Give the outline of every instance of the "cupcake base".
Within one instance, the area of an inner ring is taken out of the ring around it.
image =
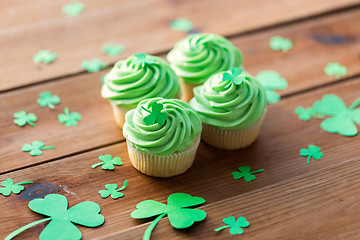
[[[190,147],[180,152],[176,152],[170,155],[166,156],[149,154],[135,149],[129,141],[127,141],[128,151],[130,160],[135,168],[144,174],[149,176],[160,177],[170,177],[178,175],[183,173],[191,167],[194,161],[195,157],[200,141],[200,136],[197,136]]]
[[[199,84],[194,84],[186,83],[181,79],[179,79],[180,84],[182,91],[182,93],[181,100],[188,103],[194,96],[193,89]]]
[[[114,117],[117,124],[120,128],[122,128],[125,122],[125,116],[126,114],[129,110],[126,109],[115,105],[112,105]]]

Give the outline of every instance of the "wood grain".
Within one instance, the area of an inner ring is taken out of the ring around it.
[[[188,231],[173,231],[163,219],[153,234],[160,239],[180,239],[198,237],[209,237],[221,240],[226,233],[215,234],[212,229],[220,225],[223,217],[233,214],[246,216],[254,226],[244,232],[252,239],[266,239],[267,235],[281,237],[295,236],[305,240],[310,234],[299,228],[306,220],[310,221],[309,231],[314,230],[315,235],[331,237],[330,233],[321,230],[324,225],[330,229],[338,223],[357,223],[356,218],[350,210],[342,210],[347,206],[357,210],[357,183],[360,151],[358,137],[346,137],[325,132],[320,128],[321,119],[314,119],[309,122],[299,121],[293,111],[298,105],[310,106],[324,94],[333,93],[339,95],[349,105],[359,96],[360,78],[285,99],[279,103],[269,106],[266,120],[259,138],[256,143],[246,149],[234,151],[223,151],[201,144],[193,167],[183,175],[167,179],[158,179],[145,176],[135,170],[130,164],[126,150],[126,144],[122,143],[81,154],[2,175],[2,179],[11,178],[18,182],[28,180],[34,181],[36,186],[47,183],[55,188],[49,192],[55,192],[67,196],[71,206],[88,199],[100,203],[106,222],[103,226],[95,229],[80,228],[84,235],[84,239],[102,238],[107,239],[118,239],[122,236],[126,239],[139,239],[148,223],[131,219],[129,215],[137,203],[146,199],[152,199],[163,202],[168,195],[175,192],[184,192],[205,198],[207,202],[202,208],[207,209],[209,217],[205,222],[196,225]],[[30,200],[29,191],[21,194],[0,198],[0,203],[4,210],[2,218],[6,220],[0,227],[0,238],[4,236],[14,229],[41,218],[27,209],[26,203]],[[126,178],[130,183],[124,191],[125,197],[119,200],[101,199],[97,192],[108,183],[121,184]],[[105,171],[100,168],[91,169],[91,165],[97,162],[97,155],[109,154],[122,157],[124,165],[112,171]],[[265,168],[264,172],[257,175],[257,180],[249,183],[232,179],[231,172],[244,165],[248,165],[255,169]],[[305,158],[299,156],[299,149],[313,143],[321,147],[324,156],[320,161],[312,160],[308,166]],[[40,225],[29,230],[22,235],[22,239],[33,239],[44,228]],[[344,234],[350,234],[358,228],[358,224],[352,224]],[[340,229],[334,227],[331,231],[339,233]],[[298,212],[292,214],[291,209]],[[315,218],[309,220],[307,216]],[[351,199],[346,201],[340,199]]]
[[[230,35],[242,33],[251,30],[331,11],[336,9],[358,5],[360,0],[319,0],[315,1],[309,0],[295,1],[279,0],[275,1],[261,0],[244,0],[240,1],[226,0],[220,2],[216,0],[197,1],[185,0],[170,1],[166,0],[150,1],[122,1],[116,4],[112,0],[95,9],[95,1],[89,1],[90,8],[77,18],[68,18],[60,15],[60,3],[54,4],[41,4],[46,0],[39,0],[37,4],[29,6],[27,3],[19,9],[19,2],[12,3],[8,0],[2,10],[6,17],[0,23],[4,27],[0,32],[0,46],[4,46],[0,60],[0,91],[70,74],[81,72],[80,64],[82,60],[95,57],[99,57],[110,63],[114,62],[116,58],[107,57],[101,53],[101,45],[110,41],[116,41],[126,45],[126,51],[120,56],[122,57],[138,52],[157,53],[167,51],[173,46],[176,41],[184,37],[184,33],[171,31],[167,23],[177,17],[185,17],[194,22],[197,31],[218,33],[224,35]],[[49,49],[60,54],[59,60],[49,65],[40,65],[32,63],[32,55],[41,49]],[[18,19],[14,25],[8,19]],[[34,6],[43,6],[40,13],[40,8]]]

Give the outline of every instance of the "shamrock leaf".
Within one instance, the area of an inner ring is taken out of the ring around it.
[[[85,5],[84,4],[80,2],[74,1],[74,2],[67,4],[62,7],[62,13],[68,16],[69,17],[73,17],[77,16],[81,13],[82,13],[85,7]]]
[[[155,63],[155,60],[153,58],[149,57],[148,56],[148,55],[144,53],[140,53],[138,54],[134,54],[135,58],[132,62],[135,64],[140,65],[142,66],[140,67],[145,67],[146,64],[149,64],[150,65]]]
[[[162,112],[161,112],[163,108],[163,105],[155,102],[153,102],[151,106],[152,111],[150,111],[147,109],[143,107],[142,108],[150,114],[145,117],[144,118],[143,120],[145,124],[150,125],[156,124],[155,123],[155,122],[162,126],[163,124],[164,126],[166,119],[167,121],[168,116],[166,113]]]
[[[4,239],[9,240],[25,230],[35,225],[48,221],[50,221],[49,223],[41,233],[39,237],[40,240],[58,240],[62,239],[71,240],[81,240],[82,235],[78,228],[73,224],[77,224],[88,227],[96,227],[102,225],[104,222],[104,218],[100,213],[100,207],[97,203],[89,201],[82,202],[68,209],[68,203],[66,197],[58,194],[50,194],[41,199],[35,199],[30,201],[28,205],[31,210],[49,217],[29,224],[13,232]]]
[[[330,62],[332,63],[328,63],[326,67],[324,68],[324,72],[329,76],[336,76],[337,79],[340,79],[342,75],[346,75],[348,71],[346,67],[336,62]]]
[[[33,141],[32,144],[24,144],[22,148],[22,151],[25,152],[30,152],[30,155],[33,156],[42,155],[42,150],[54,149],[54,146],[52,146],[44,147],[45,144],[43,142],[39,141]]]
[[[237,169],[241,172],[234,171],[236,172],[232,172],[233,178],[236,179],[245,178],[243,179],[247,182],[249,182],[256,179],[255,175],[252,174],[262,172],[265,170],[263,169],[262,169],[255,171],[250,172],[251,168],[250,166],[241,166]]]
[[[79,112],[72,112],[70,113],[68,108],[65,108],[64,113],[65,114],[59,114],[58,117],[58,121],[61,123],[65,123],[65,126],[69,127],[72,126],[76,126],[78,125],[78,121],[82,119],[82,118]]]
[[[98,192],[101,196],[102,198],[106,198],[111,195],[111,196],[113,199],[117,199],[122,197],[125,195],[119,191],[121,191],[125,189],[127,185],[127,181],[126,179],[122,187],[118,189],[117,190],[118,186],[117,184],[106,184],[105,187],[108,190],[99,190]]]
[[[132,212],[131,216],[136,219],[146,218],[153,217],[159,215],[149,226],[147,230],[145,231],[143,239],[149,239],[152,231],[161,218],[167,215],[170,223],[174,228],[180,229],[187,228],[191,226],[196,222],[204,220],[207,214],[202,210],[196,209],[189,209],[186,207],[192,207],[203,203],[206,201],[200,197],[194,197],[188,194],[184,193],[174,193],[169,196],[167,200],[167,205],[153,200],[146,200],[139,203],[136,207],[137,209]]]
[[[18,112],[13,114],[14,118],[14,123],[18,125],[19,126],[24,126],[28,123],[30,125],[34,127],[36,126],[33,122],[37,121],[37,119],[36,115],[32,113],[28,113],[28,114],[24,111],[20,111]]]
[[[121,158],[119,157],[114,157],[113,159],[112,155],[108,154],[106,155],[101,155],[98,157],[102,162],[97,163],[92,165],[92,166],[90,167],[95,168],[101,165],[104,170],[113,170],[115,165],[121,166],[123,164]]]
[[[89,72],[97,72],[101,70],[106,68],[108,65],[109,64],[105,64],[102,60],[97,58],[92,58],[94,59],[86,60],[82,61],[81,66],[81,67]]]
[[[109,44],[104,44],[102,47],[102,52],[110,56],[116,56],[120,54],[124,51],[124,46],[120,44],[112,43],[107,43]]]
[[[58,95],[52,95],[51,92],[42,92],[39,94],[39,98],[37,99],[37,103],[42,107],[49,107],[51,109],[55,109],[54,103],[55,104],[59,104],[61,100],[60,99]]]
[[[292,49],[293,45],[291,40],[286,38],[284,38],[280,36],[274,36],[270,38],[270,40],[269,44],[271,49],[275,51],[281,51],[286,52],[291,49]]]
[[[54,61],[58,58],[58,54],[54,53],[49,50],[45,49],[47,50],[41,50],[35,54],[33,56],[33,62],[36,63],[42,63],[40,62],[46,63],[50,63]]]
[[[231,73],[231,74],[227,72],[223,73],[222,80],[225,81],[231,81],[229,82],[231,85],[231,82],[236,85],[240,85],[245,79],[246,78],[245,75],[242,74],[243,72],[242,68],[238,68],[234,67],[230,69]]]
[[[264,88],[266,92],[267,97],[267,101],[269,104],[277,102],[280,100],[280,95],[276,92],[273,90],[282,90],[287,88],[288,84],[285,78],[281,77],[277,72],[270,70],[263,70],[256,75],[256,78],[261,84]]]
[[[24,190],[24,186],[21,185],[25,184],[29,184],[34,182],[30,181],[21,182],[16,184],[14,184],[12,179],[6,179],[6,180],[1,182],[1,186],[3,186],[3,188],[0,188],[0,194],[1,194],[5,196],[9,196],[11,193],[12,192],[15,194],[17,194]]]
[[[324,95],[321,101],[315,102],[313,106],[316,112],[331,117],[322,121],[321,125],[322,129],[328,132],[333,133],[338,133],[344,136],[353,136],[357,134],[358,130],[355,123],[360,124],[360,108],[355,109],[360,103],[360,97],[348,109],[342,99],[335,95],[334,94]]]
[[[193,23],[189,20],[185,18],[178,18],[170,22],[170,28],[174,31],[181,31],[188,32],[192,30],[193,28]]]
[[[224,229],[226,228],[230,228],[230,234],[234,235],[237,234],[242,234],[243,232],[242,226],[243,227],[248,227],[250,224],[246,219],[245,217],[239,217],[237,221],[236,221],[235,217],[231,216],[227,217],[229,218],[224,218],[223,221],[227,226],[225,226],[214,229],[215,231],[219,231]]]
[[[299,115],[298,116],[300,120],[308,121],[312,118],[311,117],[317,118],[321,118],[325,117],[321,114],[316,112],[317,111],[313,108],[312,107],[306,108],[299,106],[299,107],[295,109],[295,113]]]
[[[308,149],[304,148],[300,149],[300,155],[303,156],[308,156],[307,163],[308,165],[310,162],[311,157],[312,157],[317,160],[319,160],[323,155],[324,154],[320,152],[321,148],[314,145],[309,145]]]

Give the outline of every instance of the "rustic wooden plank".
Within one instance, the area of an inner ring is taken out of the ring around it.
[[[126,144],[122,143],[52,162],[16,171],[2,175],[2,179],[11,178],[18,182],[32,179],[36,185],[47,183],[55,188],[51,191],[68,196],[71,206],[85,200],[91,200],[99,203],[106,218],[105,226],[95,229],[80,228],[86,238],[104,237],[106,239],[120,237],[116,234],[125,234],[138,238],[143,232],[146,225],[138,226],[146,221],[135,221],[128,216],[138,202],[147,199],[162,201],[170,194],[176,192],[186,192],[196,196],[204,197],[207,201],[204,208],[209,207],[209,222],[213,226],[221,223],[222,214],[229,213],[235,209],[228,207],[227,211],[219,211],[220,207],[217,202],[226,200],[233,201],[237,195],[236,206],[242,203],[241,199],[255,193],[261,193],[264,187],[268,186],[261,198],[256,194],[246,202],[259,201],[262,210],[269,200],[263,197],[273,196],[270,192],[273,184],[277,184],[302,175],[307,179],[329,169],[340,169],[338,175],[329,172],[324,179],[342,184],[335,189],[341,189],[348,184],[332,178],[341,176],[348,177],[340,174],[350,169],[356,170],[352,164],[358,162],[358,157],[360,153],[358,137],[345,137],[335,134],[324,132],[320,127],[321,120],[315,119],[307,123],[299,120],[293,112],[298,105],[309,106],[324,94],[332,93],[337,94],[349,105],[359,96],[360,78],[341,83],[314,91],[285,99],[280,103],[269,106],[267,118],[259,138],[256,143],[246,149],[234,151],[223,151],[212,148],[205,144],[201,144],[193,167],[183,175],[167,179],[161,179],[148,177],[137,172],[130,164],[126,149]],[[36,214],[27,209],[28,194],[0,198],[0,203],[3,209],[3,218],[7,220],[4,224],[0,225],[0,237],[4,237],[11,229],[15,229],[39,218]],[[119,200],[103,199],[97,193],[106,183],[114,183],[121,184],[126,178],[129,182],[128,186],[124,191],[125,197]],[[91,165],[97,161],[97,155],[109,154],[122,157],[124,165],[116,168],[113,172],[96,169],[91,169]],[[232,179],[231,172],[244,165],[248,165],[255,169],[265,168],[264,172],[257,175],[257,180],[249,183]],[[299,156],[299,149],[313,143],[321,147],[324,157],[320,160],[306,164],[306,158]],[[290,197],[283,193],[284,188],[274,192],[275,199],[286,198],[282,201],[277,201],[278,209],[301,202],[296,194],[297,198]],[[166,236],[174,236],[175,232],[169,229],[164,219],[158,227],[154,234],[162,239],[160,235],[165,232]],[[30,239],[38,235],[42,228],[41,226],[27,231],[21,238]],[[187,235],[176,232],[179,237],[191,237],[196,235],[198,230],[203,228],[199,225],[191,229]],[[296,188],[300,191],[309,191],[304,186],[314,181],[295,181]],[[262,213],[245,211],[240,213],[250,218],[252,223]],[[268,209],[264,214],[275,219],[271,212],[278,214],[267,205]],[[340,166],[349,164],[349,169],[342,171]],[[328,190],[321,196],[325,201],[328,197]],[[319,186],[327,181],[320,179]],[[278,191],[284,195],[277,198]],[[210,217],[211,210],[216,218]],[[127,233],[126,229],[133,228],[131,232]],[[276,224],[272,222],[266,224]]]
[[[84,12],[81,16],[75,18],[59,17],[59,5],[51,5],[46,4],[42,10],[51,13],[56,12],[55,17],[47,21],[47,17],[31,24],[5,28],[0,31],[0,46],[8,46],[2,49],[2,58],[0,58],[0,91],[22,86],[51,78],[77,73],[81,71],[80,64],[82,60],[94,57],[102,57],[105,61],[113,63],[117,58],[106,57],[101,52],[101,44],[111,41],[117,41],[122,43],[127,47],[124,56],[139,52],[157,53],[169,50],[176,41],[184,37],[184,33],[171,31],[167,23],[177,17],[185,17],[193,21],[196,27],[196,31],[211,32],[227,35],[231,35],[284,22],[307,17],[341,8],[358,5],[360,0],[320,0],[316,1],[308,0],[295,1],[279,0],[275,2],[264,0],[244,0],[240,1],[226,0],[220,2],[216,0],[196,1],[185,0],[181,1],[174,1],[158,0],[157,2],[149,1],[139,4],[132,1],[126,1],[105,7]],[[31,56],[40,49],[50,49],[61,54],[60,58],[54,63],[46,66],[34,64]],[[23,13],[17,12],[13,17],[21,18],[30,14],[24,14],[28,9],[25,4]]]

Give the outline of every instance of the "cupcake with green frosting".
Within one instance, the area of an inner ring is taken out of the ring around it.
[[[123,133],[127,142],[129,157],[134,167],[146,175],[158,177],[169,177],[181,174],[192,166],[199,143],[202,126],[201,121],[198,114],[189,104],[177,99],[151,98],[140,102],[136,109],[130,110],[126,115],[126,120],[123,129]]]
[[[122,127],[124,123],[126,112],[135,108],[139,102],[145,99],[156,97],[171,98],[179,98],[181,94],[180,87],[177,75],[165,60],[159,57],[144,54],[143,52],[129,57],[127,59],[118,61],[110,71],[104,78],[104,82],[101,93],[102,97],[108,99],[112,105],[115,119],[118,125]]]
[[[249,145],[255,141],[259,133],[265,115],[267,103],[265,90],[259,82],[249,75],[243,72],[241,68],[234,68],[225,72],[221,72],[213,75],[202,85],[194,88],[194,98],[188,103],[198,112],[203,124],[202,139],[210,145],[218,148],[227,150],[243,148]]]
[[[215,34],[209,34],[195,34],[189,35],[184,39],[178,42],[172,50],[168,53],[167,58],[171,66],[180,78],[180,83],[183,91],[182,100],[187,102],[194,96],[193,91],[194,87],[202,84],[212,75],[221,71],[225,71],[230,69],[233,67],[240,67],[242,64],[242,56],[238,48],[235,47],[230,41],[223,37]]]

